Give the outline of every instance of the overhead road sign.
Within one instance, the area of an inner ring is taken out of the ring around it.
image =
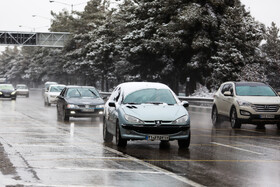
[[[13,45],[28,46],[32,46],[53,47],[63,47],[69,38],[70,34],[71,33],[65,32],[30,32],[10,31],[0,31],[0,45]]]

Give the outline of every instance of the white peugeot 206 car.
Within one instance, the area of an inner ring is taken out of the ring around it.
[[[123,83],[117,86],[106,103],[104,108],[105,114],[103,124],[103,138],[105,142],[111,142],[115,135],[117,145],[122,147],[126,146],[128,140],[145,140],[152,141],[156,140],[166,142],[174,140],[177,140],[180,148],[187,148],[189,147],[191,135],[190,130],[190,118],[187,110],[188,102],[181,102],[169,87],[161,83],[143,82],[130,82],[126,83]]]
[[[229,118],[232,128],[241,128],[242,123],[255,124],[262,128],[266,124],[277,124],[278,130],[280,127],[280,98],[278,94],[268,85],[264,83],[256,82],[224,82],[220,87],[214,96],[214,103],[212,109],[212,121],[213,125],[217,125],[221,121],[223,117]]]

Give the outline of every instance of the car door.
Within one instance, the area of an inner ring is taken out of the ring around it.
[[[219,114],[226,115],[224,116],[229,116],[230,109],[232,105],[232,100],[233,100],[232,96],[226,96],[225,93],[226,92],[230,91],[233,96],[233,85],[232,83],[228,83],[224,85],[221,90],[219,104],[220,105],[219,108]]]
[[[67,90],[65,87],[61,92],[59,96],[56,98],[58,98],[57,103],[57,110],[58,110],[61,115],[63,111],[64,99],[65,95],[66,95]]]
[[[106,116],[107,117],[106,121],[107,120],[108,127],[107,127],[109,132],[113,134],[115,133],[116,129],[116,122],[118,114],[117,115],[117,110],[119,106],[119,104],[118,102],[120,98],[121,94],[121,87],[117,87],[114,91],[109,99],[109,103],[114,103],[116,107],[108,106],[107,114],[108,113]]]

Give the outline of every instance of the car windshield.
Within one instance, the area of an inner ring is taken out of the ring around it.
[[[276,94],[269,86],[265,85],[237,85],[236,88],[236,95],[241,96],[276,96]]]
[[[14,90],[14,87],[11,85],[0,85],[0,89],[5,90]]]
[[[172,105],[177,103],[172,93],[167,89],[142,89],[144,90],[139,90],[127,95],[123,102],[125,104],[138,104],[147,103],[158,104],[165,103],[170,104]]]
[[[64,86],[52,86],[50,90],[50,92],[61,92],[64,88]]]
[[[27,89],[27,86],[23,85],[19,85],[21,86],[17,86],[17,89]]]
[[[69,88],[67,93],[67,97],[74,98],[72,97],[81,98],[96,98],[100,97],[100,96],[96,89],[92,88]]]

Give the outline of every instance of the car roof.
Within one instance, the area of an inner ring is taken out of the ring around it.
[[[121,87],[123,91],[124,96],[125,96],[133,92],[138,90],[151,88],[160,89],[168,89],[172,91],[167,85],[161,83],[151,82],[125,82],[127,83],[123,83],[117,86],[120,87]]]
[[[52,84],[54,85],[50,85],[50,87],[54,87],[61,86],[66,87],[66,85],[60,84]]]
[[[93,86],[86,86],[72,85],[67,85],[66,88],[96,88]]]

